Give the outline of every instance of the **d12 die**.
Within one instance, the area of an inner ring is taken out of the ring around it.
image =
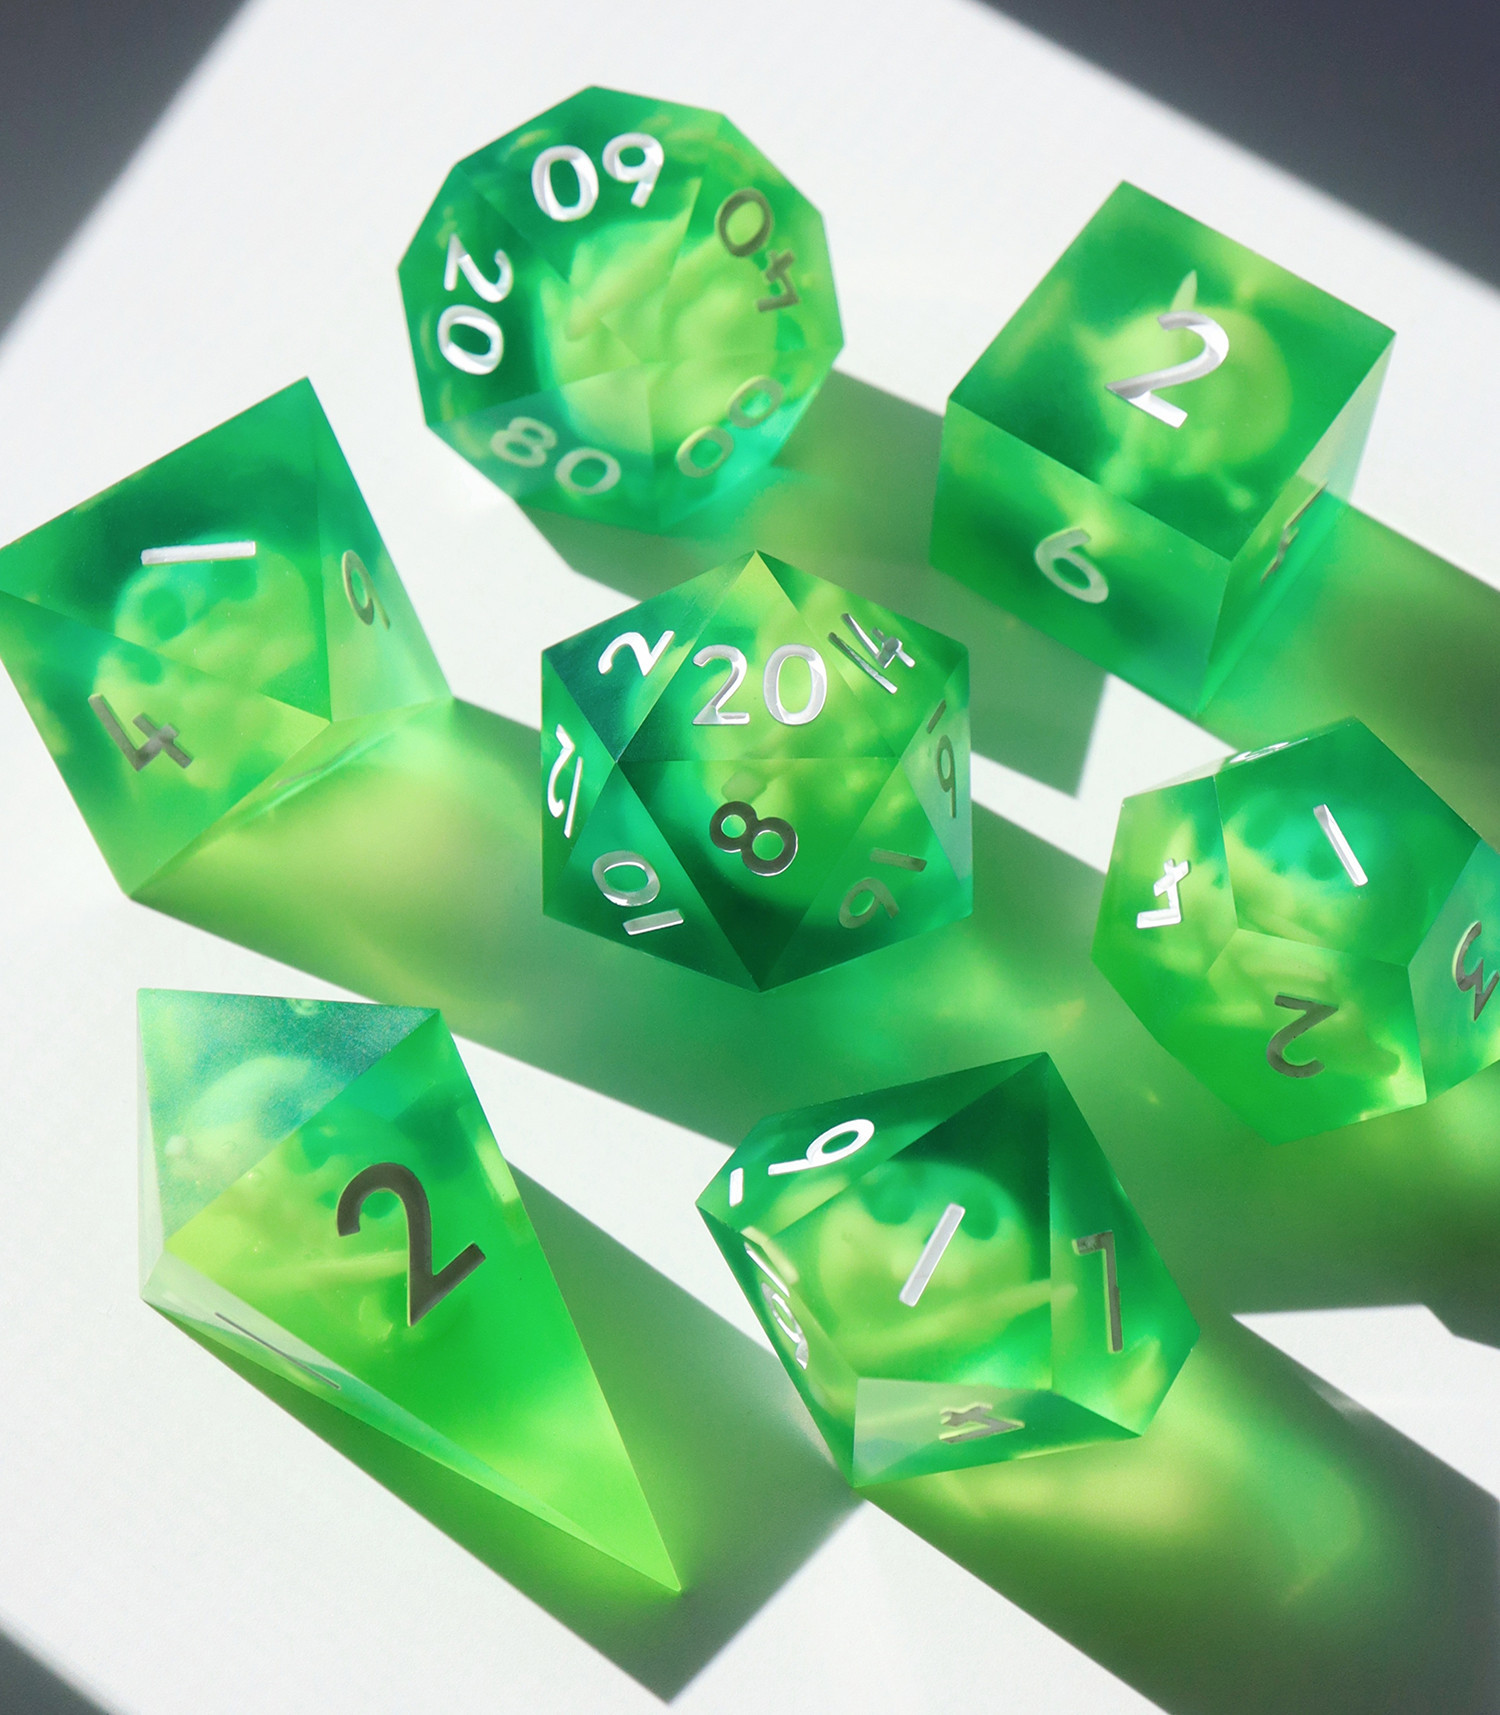
[[[838,1462],[855,1484],[891,1480],[1138,1435],[1147,1427],[1196,1339],[1197,1326],[1049,1057],[1037,1054],[773,1117],[758,1125],[698,1200],[700,1211]]]
[[[543,658],[544,909],[551,916],[743,985],[767,988],[968,914],[972,901],[967,650],[951,640],[768,556],[754,554],[719,567],[547,651]]]
[[[280,1375],[521,1508],[675,1590],[679,1584],[616,1426],[526,1212],[440,1014],[422,1009],[166,991],[141,992],[143,1297],[159,1311]]]
[[[1347,501],[1394,337],[1375,321],[1132,186],[1121,184],[957,387],[945,415],[932,548],[933,563],[1163,702],[1190,713],[1206,700]]]
[[[510,495],[533,505],[651,529],[665,525],[769,463],[816,393],[843,341],[822,222],[816,211],[727,119],[717,113],[591,87],[459,163],[450,174],[399,267],[426,422]]]
[[[261,812],[413,707],[448,696],[446,683],[310,384],[302,380],[0,551],[0,654],[120,886],[134,892],[223,818]]]
[[[1500,856],[1362,724],[1350,720],[1304,738],[1231,758],[1214,773],[1129,799],[1123,807],[1094,942],[1094,960],[1157,1039],[1268,1140],[1286,1141],[1418,1103],[1500,1058],[1500,1006],[1489,1007],[1500,950]]]

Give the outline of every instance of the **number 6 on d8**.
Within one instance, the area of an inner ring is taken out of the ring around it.
[[[432,1010],[145,990],[139,1000],[144,1091],[142,1209],[146,1301],[175,1321],[259,1364],[671,1590],[681,1587],[598,1381],[442,1017]]]
[[[543,657],[543,909],[564,921],[745,986],[770,987],[967,915],[972,901],[967,650],[952,640],[768,556],[754,554],[720,567],[548,650]]]
[[[1348,497],[1389,355],[1392,333],[1360,312],[1132,186],[1120,185],[953,392],[945,415],[932,561],[1023,618],[1181,711],[1192,713],[1212,694],[1260,622],[1316,548]]]

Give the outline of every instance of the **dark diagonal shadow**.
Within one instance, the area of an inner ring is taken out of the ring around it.
[[[436,1526],[664,1700],[674,1697],[799,1567],[856,1504],[806,1423],[775,1359],[534,1182],[517,1173],[522,1195],[629,1450],[686,1591],[676,1598],[610,1559],[250,1361],[190,1332],[193,1338]]]
[[[1105,677],[1099,668],[929,566],[927,557],[938,464],[941,418],[871,385],[834,371],[774,466],[660,536],[535,510],[527,515],[572,568],[639,601],[741,553],[759,548],[963,641],[971,651],[971,722],[975,750],[1065,792],[1077,787]]]
[[[104,1715],[103,1709],[61,1678],[9,1637],[0,1633],[0,1715]]]

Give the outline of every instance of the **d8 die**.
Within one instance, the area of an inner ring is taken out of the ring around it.
[[[1392,333],[1368,317],[1130,185],[1120,185],[956,388],[945,413],[932,562],[1106,668],[1186,713],[1201,707],[1331,524],[1349,494],[1388,358]]]
[[[1231,758],[1214,773],[1129,799],[1123,807],[1094,941],[1094,960],[1157,1039],[1267,1140],[1285,1141],[1419,1103],[1500,1058],[1500,1006],[1489,1008],[1500,949],[1500,856],[1362,724],[1350,720],[1303,738]]]
[[[545,652],[543,659],[543,908],[552,916],[745,986],[769,987],[966,915],[972,906],[967,650],[951,640],[768,556],[754,554],[719,567]]]
[[[142,1088],[141,1193],[143,1297],[159,1311],[671,1589],[679,1583],[599,1383],[442,1017],[427,1009],[147,990],[140,995]]]
[[[760,152],[720,114],[590,87],[455,166],[399,267],[426,421],[506,492],[533,505],[648,528],[663,526],[770,462],[815,394],[843,341],[821,218]]]
[[[1049,1057],[1033,1055],[769,1118],[758,1125],[698,1200],[700,1211],[843,1471],[855,1484],[891,1480],[1138,1435],[1147,1427],[1196,1339],[1197,1326]]]
[[[287,388],[0,551],[0,654],[119,884],[133,893],[225,817],[257,814],[413,707],[448,697],[446,683],[310,384]]]

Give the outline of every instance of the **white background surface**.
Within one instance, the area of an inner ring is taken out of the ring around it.
[[[1127,176],[1400,330],[1357,500],[1389,523],[1499,583],[1489,453],[1500,312],[1496,294],[967,0],[568,1],[430,0],[423,7],[333,0],[252,0],[0,346],[0,541],[11,539],[306,372],[315,383],[456,692],[534,726],[540,648],[625,606],[621,596],[570,571],[522,514],[422,428],[393,267],[451,162],[582,86],[595,81],[725,110],[821,208],[828,222],[848,340],[841,368],[937,413],[957,378],[1119,178]],[[191,1715],[223,1711],[649,1710],[658,1700],[139,1304],[135,1284],[134,989],[147,985],[315,994],[311,980],[131,905],[115,889],[9,683],[1,684],[0,1065],[4,1094],[0,1493],[0,1624],[112,1710]],[[953,1711],[980,1702],[1019,1715],[1140,1711],[1146,1701],[882,1514],[863,1506],[675,1700],[683,1711]],[[719,1145],[467,1044],[466,1058],[513,1161],[747,1333],[756,1328],[697,1219],[692,1200],[724,1155]],[[1255,1317],[1256,1329],[1497,1493],[1500,1356],[1451,1338],[1424,1310]],[[1077,798],[977,763],[975,796],[1102,869],[1120,796],[1223,749],[1122,685],[1110,684]]]

